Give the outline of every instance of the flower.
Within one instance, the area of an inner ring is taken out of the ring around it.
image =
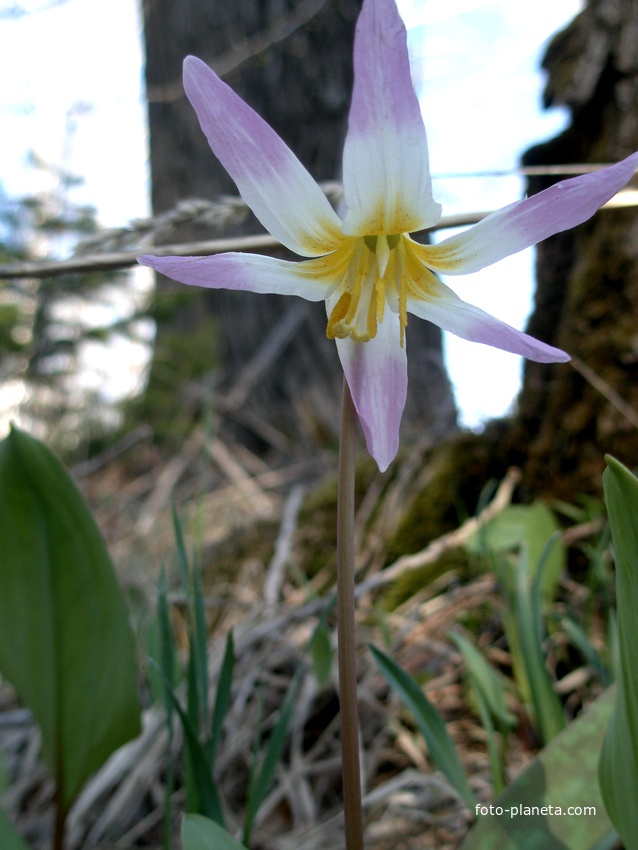
[[[410,75],[406,31],[393,0],[365,0],[356,27],[354,50],[354,86],[343,158],[344,218],[339,217],[304,167],[274,131],[200,60],[188,56],[184,64],[184,87],[212,149],[236,183],[243,198],[267,230],[286,247],[306,260],[293,262],[252,254],[230,253],[202,257],[142,256],[138,261],[180,282],[198,286],[294,295],[313,301],[326,300],[328,336],[336,340],[338,352],[370,452],[383,472],[398,451],[399,428],[407,391],[406,329],[410,313],[470,341],[483,343],[542,362],[566,362],[570,356],[517,330],[458,298],[434,273],[452,275],[474,272],[552,235],[582,223],[628,182],[638,164],[638,153],[606,169],[568,180],[495,212],[465,232],[433,246],[418,244],[409,234],[438,224],[442,210],[432,195],[425,128]]]

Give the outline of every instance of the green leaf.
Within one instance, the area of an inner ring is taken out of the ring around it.
[[[512,728],[517,724],[517,719],[507,706],[503,684],[503,679],[474,645],[462,635],[457,633],[449,633],[449,637],[455,642],[466,664],[469,682],[473,691],[477,709],[487,737],[487,745],[494,792],[499,793],[505,785],[503,746],[496,733],[495,724],[501,732]]]
[[[202,722],[207,725],[209,717],[208,638],[208,633],[206,620],[205,603],[201,576],[199,570],[193,567],[193,606],[190,643],[189,650],[194,657],[198,691],[201,707]]]
[[[158,586],[157,610],[155,623],[157,638],[156,653],[149,653],[148,661],[149,679],[154,689],[161,687],[165,710],[168,739],[168,753],[173,753],[174,727],[173,722],[173,708],[170,696],[174,689],[174,684],[179,672],[178,662],[175,650],[174,636],[171,624],[168,603],[168,593],[165,570],[162,565]],[[169,758],[164,785],[164,791],[162,829],[162,845],[165,850],[169,850],[171,842],[171,805],[175,784],[175,766],[174,757]]]
[[[461,634],[450,632],[449,636],[455,643],[463,657],[475,689],[480,692],[495,722],[501,727],[513,727],[517,722],[515,715],[508,709],[505,698],[505,691],[503,687],[503,679],[473,644]]]
[[[542,741],[545,745],[565,727],[565,718],[561,702],[555,691],[545,663],[542,645],[543,624],[541,608],[539,587],[529,574],[522,557],[516,569],[515,608],[518,642],[529,687],[539,732]]]
[[[435,765],[446,777],[452,786],[473,812],[476,801],[468,784],[453,743],[439,713],[425,696],[418,683],[391,658],[372,645],[368,645],[382,673],[403,701],[412,714],[427,744],[431,758]]]
[[[638,480],[621,464],[610,456],[606,458],[607,468],[603,476],[604,493],[608,511],[615,554],[617,592],[618,648],[620,659],[615,709],[606,734],[600,765],[600,780],[606,807],[628,850],[638,849],[638,709]]]
[[[19,834],[9,820],[4,811],[0,808],[0,847],[4,850],[30,850],[29,846]]]
[[[543,501],[536,501],[528,507],[524,529],[523,540],[523,552],[532,575],[536,575],[542,568],[541,584],[543,599],[548,601],[553,597],[560,578],[565,568],[565,549],[564,545],[558,536],[560,529],[553,513]]]
[[[232,683],[234,668],[234,642],[232,629],[227,636],[224,656],[218,680],[212,719],[210,735],[208,746],[208,754],[211,770],[214,769],[217,750],[222,731],[224,721],[230,704]]]
[[[283,702],[277,722],[269,738],[265,754],[258,764],[257,755],[261,744],[262,730],[259,726],[254,750],[255,757],[250,776],[243,835],[244,844],[248,845],[255,817],[270,788],[278,762],[282,755],[298,689],[301,682],[303,668],[300,664],[296,670]],[[319,635],[325,628],[326,619],[336,603],[336,593],[325,608],[304,650],[304,655],[311,653]]]
[[[565,546],[558,540],[546,551],[547,543],[560,529],[552,511],[541,500],[527,506],[519,505],[510,505],[490,521],[471,538],[466,545],[467,550],[479,554],[486,552],[503,553],[519,549],[524,557],[531,575],[535,575],[542,561],[544,560],[542,586],[544,599],[551,599],[565,566]]]
[[[606,691],[546,747],[517,778],[493,801],[491,814],[479,806],[472,812],[480,816],[458,850],[591,850],[615,847],[617,836],[605,811],[597,778],[597,763],[605,727],[612,711],[614,694],[611,689]],[[569,807],[591,807],[588,813],[568,813]]]
[[[333,651],[330,638],[330,634],[326,628],[322,627],[317,633],[312,646],[312,660],[315,676],[319,685],[325,685],[330,678],[333,659]]]
[[[188,715],[180,703],[179,700],[167,681],[165,681],[167,699],[171,702],[180,719],[184,733],[186,748],[193,776],[193,781],[197,784],[198,796],[198,804],[206,815],[222,825],[224,821],[220,798],[215,782],[208,765],[204,746],[200,743],[197,733]]]
[[[588,665],[594,669],[601,682],[604,687],[608,687],[611,683],[611,676],[600,655],[592,644],[585,630],[571,617],[566,616],[561,619],[561,625],[565,633],[573,645],[583,656]]]
[[[182,821],[181,836],[183,850],[247,850],[246,846],[235,839],[225,829],[214,822],[200,815],[186,815]]]
[[[256,815],[269,790],[278,763],[282,755],[300,681],[300,676],[297,671],[292,680],[281,708],[277,722],[269,739],[265,754],[259,767],[252,774],[248,792],[243,838],[248,845]]]
[[[116,748],[138,734],[141,725],[135,647],[124,600],[103,540],[88,507],[63,466],[41,442],[14,428],[0,447],[0,669],[32,712],[41,729],[44,757],[55,780],[62,809],[66,811],[86,780]]]

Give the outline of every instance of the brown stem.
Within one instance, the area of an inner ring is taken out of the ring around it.
[[[342,401],[338,488],[337,549],[337,591],[339,680],[344,808],[346,850],[363,850],[363,825],[359,749],[359,728],[357,698],[355,607],[354,586],[354,507],[356,432],[357,416],[348,386],[344,376]]]

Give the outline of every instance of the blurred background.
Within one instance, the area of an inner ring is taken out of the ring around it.
[[[163,85],[176,85],[180,96],[151,92],[151,139],[145,81],[145,45],[143,12],[134,1],[34,0],[0,7],[0,131],[3,142],[0,206],[4,258],[65,259],[83,237],[106,228],[121,228],[152,213],[149,143],[173,135],[173,145],[153,175],[156,214],[192,197],[211,200],[215,191],[234,192],[217,174],[213,155],[202,146],[196,122],[183,117],[192,139],[177,138],[185,132],[173,113],[190,110],[178,87],[182,55],[194,51],[218,67],[220,59],[228,64],[226,76],[276,124],[272,102],[279,92],[289,104],[297,64],[326,49],[333,70],[315,83],[325,89],[320,98],[306,89],[306,114],[300,114],[295,150],[317,132],[310,126],[313,114],[321,131],[335,136],[327,162],[306,143],[308,165],[319,178],[337,180],[349,85],[349,43],[357,2],[289,2],[290,22],[262,2],[236,4],[237,15],[223,12],[224,2],[199,3],[212,26],[198,29],[182,4],[147,3],[148,72]],[[402,0],[399,5],[409,31],[413,73],[428,132],[435,191],[446,215],[491,210],[522,197],[526,184],[518,170],[522,151],[566,126],[565,109],[543,109],[541,59],[550,37],[580,10],[580,0],[542,0],[532,6],[499,0]],[[49,421],[69,448],[77,444],[82,432],[120,421],[119,401],[143,393],[151,373],[156,321],[150,310],[153,283],[146,271],[136,270],[106,278],[96,274],[8,284],[0,302],[0,428],[18,415]],[[520,384],[520,358],[446,336],[442,346],[462,424],[473,427],[509,409]],[[460,295],[515,326],[523,327],[532,305],[532,250],[478,274],[450,281]],[[280,115],[279,125],[294,125],[295,115]],[[410,329],[411,354],[417,345],[414,319]],[[320,37],[304,44],[303,32]],[[242,64],[233,70],[233,50]],[[168,188],[170,171],[178,183]],[[303,85],[314,84],[310,72]]]

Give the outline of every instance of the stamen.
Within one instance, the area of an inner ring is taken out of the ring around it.
[[[351,294],[348,292],[343,292],[331,312],[328,321],[326,332],[328,339],[334,339],[337,337],[343,338],[343,333],[342,328],[338,327],[343,321],[349,309],[351,301]]]
[[[399,234],[365,236],[356,240],[350,249],[346,267],[335,264],[335,294],[339,296],[330,313],[327,326],[327,336],[332,339],[349,337],[356,342],[363,343],[373,339],[378,331],[378,324],[383,322],[387,299],[392,298],[392,304],[397,305],[400,319],[400,345],[404,346],[407,321],[407,306],[409,283],[405,273],[405,264],[409,259],[404,241]]]

